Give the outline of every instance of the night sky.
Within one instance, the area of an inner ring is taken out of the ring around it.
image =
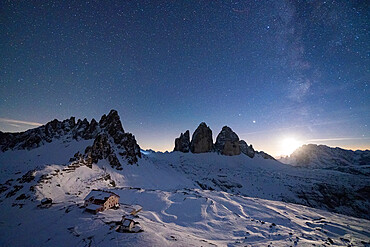
[[[212,128],[215,138],[224,125],[228,125],[244,140],[258,149],[276,155],[282,154],[281,141],[288,137],[302,143],[315,143],[348,148],[370,148],[370,111],[369,78],[370,59],[369,4],[365,1],[287,1],[283,0],[257,1],[33,1],[11,0],[0,2],[0,131],[21,131],[47,122],[55,118],[62,120],[70,117],[96,119],[111,109],[118,110],[125,130],[135,135],[141,147],[157,150],[173,150],[175,136],[188,129],[193,132],[203,120]]]

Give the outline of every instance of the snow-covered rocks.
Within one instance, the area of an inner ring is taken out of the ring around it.
[[[101,129],[112,138],[119,150],[119,155],[120,155],[127,159],[128,163],[131,164],[136,163],[141,156],[140,147],[137,143],[135,137],[130,133],[124,132],[120,118],[116,110],[111,110],[107,116],[103,115],[99,123]],[[117,161],[114,157],[115,156],[111,156],[110,161],[117,163],[118,159]]]
[[[112,167],[114,167],[118,169],[122,169],[119,161],[112,147],[107,134],[103,133],[104,134],[99,134],[94,141],[93,145],[86,148],[85,153],[86,160],[89,166],[91,166],[93,162],[94,163],[98,163],[98,161],[103,159],[107,159]]]
[[[52,203],[52,199],[50,198],[45,198],[41,200],[41,204],[43,205],[50,204]]]

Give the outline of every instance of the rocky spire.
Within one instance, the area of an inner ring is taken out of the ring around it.
[[[224,126],[221,131],[218,135],[216,139],[215,147],[216,151],[217,151],[224,155],[230,155],[228,156],[238,155],[240,154],[240,150],[239,139],[238,135],[234,132],[233,132],[231,128],[227,126]]]
[[[247,146],[249,145],[243,140],[241,140],[239,141],[240,151],[251,158],[253,158],[255,155],[255,150],[254,150],[252,145]]]
[[[112,167],[114,167],[118,169],[122,169],[118,158],[117,157],[118,154],[123,157],[127,160],[130,165],[136,163],[141,156],[140,148],[136,141],[135,137],[130,133],[125,133],[117,111],[115,110],[111,110],[108,115],[104,114],[99,122],[100,134],[96,138],[92,147],[88,147],[86,151],[85,150],[85,155],[89,158],[91,157],[92,162],[95,163],[102,159],[108,159],[108,160]],[[117,153],[111,148],[114,142],[117,146]],[[109,140],[112,139],[113,143]]]
[[[124,134],[125,133],[123,129],[121,121],[117,111],[112,109],[107,116],[104,114],[99,122],[99,124],[100,128],[105,130],[107,132],[114,138],[115,143],[119,143],[122,138],[122,134]]]
[[[212,130],[205,124],[207,123],[202,122],[195,131],[192,136],[192,139],[190,144],[190,148],[192,153],[203,153],[212,151],[213,147],[213,145]]]
[[[175,146],[174,151],[178,151],[188,153],[190,149],[190,134],[188,129],[184,134],[182,132],[180,136],[180,137],[175,139]]]

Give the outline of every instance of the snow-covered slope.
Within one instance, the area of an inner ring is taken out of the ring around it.
[[[129,162],[126,155],[120,155],[122,143],[118,140],[122,135],[106,129],[103,123],[104,132],[94,139],[70,138],[66,134],[29,150],[18,148],[8,149],[0,154],[0,246],[210,246],[233,246],[258,245],[288,246],[293,245],[304,246],[321,245],[356,246],[369,244],[370,235],[369,176],[325,169],[310,169],[283,164],[275,160],[265,159],[258,153],[252,159],[246,155],[226,156],[212,152],[199,154],[175,152],[170,153],[142,152],[136,163]],[[120,196],[121,207],[117,210],[108,210],[95,215],[84,212],[83,199],[93,189],[104,189],[113,191]],[[143,210],[137,219],[145,230],[137,234],[118,233],[113,230],[123,214],[130,211],[130,205],[141,204]],[[47,196],[54,201],[50,208],[39,207],[40,201]],[[111,157],[113,153],[122,167],[112,166]]]
[[[5,246],[157,246],[265,246],[269,245],[278,246],[326,246],[330,245],[341,246],[364,246],[370,240],[369,221],[331,213],[298,205],[234,195],[225,192],[205,191],[199,189],[170,191],[121,188],[112,190],[119,195],[122,201],[128,204],[140,204],[144,209],[136,219],[145,230],[138,234],[118,233],[114,231],[116,223],[129,209],[123,205],[117,210],[110,210],[94,215],[84,212],[80,202],[72,200],[55,204],[51,207],[46,209],[38,208],[35,202],[28,203],[22,208],[14,207],[7,201],[0,204],[0,245]]]
[[[53,142],[44,144],[38,148],[29,150],[24,149],[0,152],[0,183],[4,183],[6,180],[11,179],[18,174],[23,174],[30,170],[38,168],[39,170],[46,165],[51,164],[57,164],[64,165],[69,163],[70,158],[74,156],[74,154],[78,152],[83,153],[86,147],[93,144],[93,140],[71,140],[67,143],[63,138],[58,140],[54,140]]]
[[[306,174],[303,170],[262,158],[252,159],[247,156],[226,157],[215,153],[199,154],[185,154],[178,152],[164,154],[160,153],[150,153],[143,156],[136,165],[125,165],[121,171],[111,167],[108,161],[102,160],[90,167],[74,162],[68,166],[59,164],[49,165],[27,174],[13,174],[13,180],[3,184],[0,196],[0,246],[57,246],[63,243],[72,246],[107,246],[111,245],[128,246],[233,246],[260,245],[287,246],[296,244],[300,246],[332,244],[341,246],[350,244],[357,246],[370,241],[370,221],[280,201],[285,198],[300,200],[294,188],[310,184],[312,179],[320,181],[333,175],[324,173],[318,176],[314,172]],[[96,188],[111,190],[120,196],[121,208],[117,210],[109,210],[94,216],[83,211],[83,199],[91,190]],[[144,208],[137,219],[146,231],[136,234],[123,234],[114,231],[115,225],[128,210],[124,204],[132,205],[139,204]],[[52,198],[54,204],[49,208],[39,208],[40,200],[46,197]],[[340,173],[343,184],[350,183],[350,175],[334,171],[333,181]]]
[[[359,150],[355,151],[342,149],[337,147],[333,148],[323,145],[308,144],[303,146],[299,148],[288,157],[279,160],[284,163],[289,164],[296,166],[317,169],[326,169],[337,170],[343,172],[355,174],[361,174],[370,175],[370,150],[363,151]]]

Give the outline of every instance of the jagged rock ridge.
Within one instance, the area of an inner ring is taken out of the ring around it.
[[[99,127],[94,119],[89,123],[85,117],[84,121],[79,119],[76,124],[74,116],[70,118],[63,121],[59,121],[55,119],[40,127],[28,130],[24,132],[16,133],[8,133],[0,132],[0,148],[3,152],[7,150],[22,149],[31,149],[36,148],[46,143],[50,143],[54,138],[58,139],[65,136],[69,139],[77,139],[75,140],[84,139],[86,140],[95,138],[98,132],[99,132],[98,127]]]
[[[184,134],[182,133],[181,132],[180,137],[175,139],[175,146],[174,151],[178,151],[186,153],[189,152],[190,148],[190,133],[188,129]]]
[[[90,123],[86,119],[75,122],[75,117],[62,121],[54,120],[44,125],[37,128],[18,133],[6,133],[0,132],[0,148],[2,152],[13,149],[33,149],[50,142],[54,139],[59,139],[63,137],[65,142],[82,139],[86,140],[95,139],[93,146],[86,148],[84,157],[94,163],[101,159],[107,159],[113,167],[119,168],[121,165],[116,154],[117,153],[126,159],[131,164],[136,163],[141,156],[140,148],[132,134],[124,132],[120,118],[116,110],[111,110],[108,115],[103,115],[98,123],[94,118]],[[81,158],[79,154],[73,159]]]
[[[247,146],[249,145],[243,140],[240,140],[239,143],[240,148],[241,152],[250,157],[251,158],[253,158],[255,155],[255,150],[254,150],[252,145]]]

